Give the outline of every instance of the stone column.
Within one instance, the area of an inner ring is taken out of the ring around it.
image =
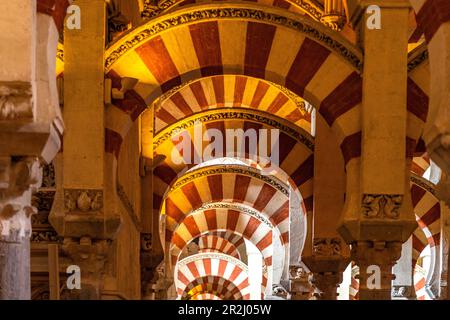
[[[360,42],[365,52],[363,89],[361,158],[350,161],[347,165],[347,186],[346,203],[342,223],[339,230],[347,243],[351,244],[353,258],[360,268],[360,299],[391,299],[392,268],[401,254],[402,243],[406,241],[417,226],[413,211],[409,189],[409,173],[410,159],[406,159],[407,121],[407,67],[408,21],[410,5],[408,0],[379,1],[358,0],[351,2],[350,15],[352,22],[360,31]],[[376,5],[379,9],[380,24],[367,22],[374,12],[365,13],[370,5]],[[368,286],[366,282],[371,272],[377,273],[374,268],[380,271],[380,286]]]
[[[30,205],[32,192],[35,191],[41,182],[41,171],[38,159],[34,157],[15,159],[4,157],[0,157],[0,273],[0,300],[19,299],[30,299],[30,246],[31,224],[31,215],[38,211]]]
[[[30,242],[31,227],[30,216],[37,211],[31,205],[31,193],[40,186],[41,175],[40,162],[49,163],[59,150],[64,127],[60,115],[55,78],[55,60],[58,37],[57,20],[64,18],[63,12],[68,5],[67,1],[59,1],[55,6],[63,11],[57,17],[52,15],[54,10],[46,7],[50,1],[31,1],[11,0],[0,2],[0,27],[3,31],[0,37],[0,41],[8,44],[0,49],[0,299],[30,299]]]
[[[391,294],[392,280],[396,279],[392,273],[392,269],[401,255],[402,242],[383,242],[359,241],[352,244],[352,259],[357,261],[360,271],[357,277],[359,280],[359,300],[391,300]],[[377,282],[379,279],[379,286]]]
[[[59,235],[65,238],[64,248],[74,264],[81,268],[81,291],[72,293],[79,298],[100,299],[105,275],[105,262],[108,251],[106,247],[116,236],[121,222],[116,191],[116,171],[105,156],[104,58],[106,27],[106,0],[77,0],[72,3],[80,7],[81,29],[70,29],[65,25],[64,38],[65,49],[64,92],[64,105],[63,116],[67,128],[64,138],[64,147],[60,174],[57,178],[57,188],[54,202],[49,220]]]
[[[336,139],[330,128],[321,116],[318,116],[316,121],[317,131],[315,141],[314,174],[314,202],[312,255],[303,257],[303,261],[313,273],[312,282],[322,293],[318,299],[331,300],[337,300],[337,288],[342,281],[342,274],[349,262],[349,248],[340,237],[337,230],[344,203],[345,178],[344,167],[344,161]]]

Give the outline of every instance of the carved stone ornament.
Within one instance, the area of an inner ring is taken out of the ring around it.
[[[65,210],[69,212],[79,211],[83,212],[98,211],[103,208],[103,190],[82,189],[64,189],[64,198]]]
[[[308,281],[310,277],[310,273],[306,272],[304,268],[300,266],[290,266],[289,270],[290,276],[290,280],[303,281],[307,282]]]
[[[110,0],[107,7],[108,9],[108,38],[109,42],[113,41],[117,36],[131,28],[131,22],[126,16],[122,14],[116,0]]]
[[[313,254],[316,256],[337,256],[341,255],[341,240],[338,238],[315,238],[313,242]]]
[[[273,284],[272,290],[272,294],[277,297],[284,298],[282,299],[287,299],[289,293],[288,292],[284,287],[279,284]]]
[[[151,251],[152,249],[152,234],[150,233],[142,233],[141,236],[141,250],[147,252]]]
[[[390,219],[399,219],[399,210],[402,204],[403,199],[403,195],[399,195],[395,194],[394,195],[382,194],[364,194],[362,201],[362,208],[363,214],[365,218]]]
[[[30,83],[22,82],[0,82],[0,120],[32,119],[33,117],[32,88]]]

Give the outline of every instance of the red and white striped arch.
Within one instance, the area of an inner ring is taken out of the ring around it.
[[[191,283],[197,279],[210,276],[226,279],[234,284],[244,299],[250,299],[250,291],[248,275],[248,268],[245,264],[238,260],[226,255],[214,253],[201,253],[181,260],[177,263],[176,276],[176,287],[179,298],[181,297],[186,288]],[[267,275],[263,275],[263,288],[265,289],[264,283],[267,283]],[[233,296],[238,293],[237,291]]]
[[[266,112],[288,120],[309,133],[311,132],[311,116],[312,106],[289,90],[266,81],[248,76],[237,75],[219,75],[221,76],[206,77],[199,79],[167,93],[160,97],[160,102],[155,105],[155,133],[159,132],[168,126],[194,114],[207,110],[222,108],[231,108],[236,107],[254,109]]]
[[[229,255],[237,259],[241,260],[239,251],[234,244],[227,240],[221,237],[214,235],[207,235],[209,234],[199,237],[199,253],[208,252],[217,252]]]
[[[216,297],[221,300],[243,300],[242,292],[237,287],[233,282],[229,280],[222,277],[214,276],[208,276],[204,277],[197,278],[187,285],[182,293],[178,292],[178,297],[182,300],[200,300],[196,297],[203,295],[212,295]],[[247,300],[250,297],[246,297]]]
[[[120,87],[120,77],[135,77],[141,81],[133,91],[128,92],[124,101],[113,101],[114,106],[108,107],[106,124],[107,152],[117,153],[122,140],[133,122],[143,110],[162,94],[188,82],[211,76],[227,74],[248,76],[269,81],[285,87],[313,104],[335,131],[346,160],[359,155],[350,151],[353,146],[360,147],[356,140],[361,130],[359,118],[361,98],[362,80],[359,74],[362,63],[360,52],[337,34],[310,19],[275,8],[263,7],[257,4],[223,4],[199,4],[171,12],[170,19],[179,19],[177,25],[156,33],[154,27],[166,22],[170,23],[164,15],[156,18],[126,35],[110,47],[106,54],[106,71],[113,82],[113,87]],[[286,51],[285,43],[290,43],[291,50]],[[189,19],[194,13],[196,17],[195,22]],[[228,14],[216,15],[219,10]]]
[[[263,214],[279,231],[284,243],[289,242],[289,191],[285,185],[273,177],[261,175],[257,170],[249,167],[233,165],[215,166],[201,168],[191,172],[174,184],[174,186],[165,199],[165,217],[166,241],[170,241],[175,230],[188,214],[202,207],[204,203],[221,202],[243,204]],[[303,214],[299,219],[305,219]]]
[[[175,89],[186,83],[207,77],[227,74],[248,76],[269,81],[285,87],[313,104],[336,134],[346,163],[361,154],[361,135],[360,112],[362,97],[362,80],[360,73],[362,62],[362,53],[337,34],[310,19],[278,9],[248,3],[234,4],[224,2],[220,4],[198,4],[170,12],[170,19],[163,14],[126,35],[111,46],[106,53],[105,66],[107,74],[113,81],[113,87],[121,88],[120,78],[131,77],[141,80],[135,89],[127,92],[124,100],[113,101],[113,106],[108,107],[106,118],[106,151],[117,156],[120,146],[132,123],[145,109],[164,93]],[[428,109],[428,96],[409,78],[407,107],[408,111],[407,155],[412,158]],[[195,104],[201,104],[201,98],[191,96]],[[292,50],[285,51],[285,43],[289,43]]]
[[[181,132],[187,132],[193,142],[200,129],[200,136],[209,129],[216,129],[221,133],[221,137],[215,137],[213,141],[219,140],[225,148],[227,144],[227,129],[240,129],[245,130],[254,129],[257,134],[258,148],[246,148],[246,158],[241,160],[257,159],[262,148],[269,149],[267,155],[271,155],[272,145],[266,146],[259,130],[265,129],[270,140],[271,129],[279,129],[279,140],[275,143],[278,147],[279,163],[279,168],[276,175],[283,181],[288,182],[293,188],[297,188],[307,211],[312,211],[313,197],[312,181],[314,169],[314,159],[313,155],[314,141],[310,134],[282,119],[266,114],[239,108],[231,110],[211,110],[185,119],[169,127],[161,132],[155,137],[153,147],[156,154],[165,156],[165,160],[154,169],[153,187],[154,191],[154,210],[160,210],[168,190],[181,175],[196,165],[195,155],[203,155],[209,143],[205,142],[200,144],[191,142],[191,156],[187,162],[183,159],[180,144],[178,137]],[[238,150],[239,146],[235,145],[235,150],[223,150],[227,153],[231,152],[238,157],[242,157]],[[197,120],[201,122],[200,128],[196,127]]]
[[[226,230],[231,231],[253,243],[261,253],[264,259],[266,266],[271,270],[273,255],[273,249],[272,245],[274,228],[272,224],[260,214],[253,210],[232,204],[220,203],[208,205],[188,215],[178,227],[174,231],[169,244],[170,248],[169,252],[174,266],[177,262],[180,255],[186,245],[195,238],[211,231],[222,231]],[[280,242],[285,245],[284,240],[280,236]],[[285,254],[281,255],[284,259]]]
[[[440,244],[441,220],[441,205],[439,200],[435,194],[434,185],[425,179],[415,175],[412,175],[411,190],[411,194],[414,211],[418,223],[418,227],[413,234],[413,266],[415,266],[416,262],[424,248],[429,244],[432,249]]]

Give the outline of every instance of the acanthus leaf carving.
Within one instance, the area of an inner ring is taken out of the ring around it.
[[[403,195],[395,194],[364,194],[362,201],[362,209],[364,217],[370,219],[376,218],[377,219],[399,219],[399,211],[403,201]]]
[[[98,211],[103,208],[103,190],[87,189],[64,189],[64,207],[67,212],[73,212],[78,211],[85,212]]]

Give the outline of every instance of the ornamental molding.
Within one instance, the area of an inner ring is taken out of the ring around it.
[[[437,198],[437,192],[436,192],[434,184],[426,179],[415,174],[411,173],[410,180],[410,182],[422,188]]]
[[[196,171],[194,171],[176,181],[170,190],[169,193],[180,188],[188,183],[197,179],[211,175],[224,174],[239,174],[249,176],[255,178],[264,182],[268,184],[276,189],[282,193],[287,197],[289,197],[289,190],[286,185],[279,180],[272,176],[264,175],[260,174],[258,170],[250,167],[246,167],[238,165],[227,165],[223,166],[214,166],[202,168]]]
[[[224,260],[233,264],[237,266],[243,270],[244,272],[248,273],[248,266],[239,260],[230,256],[225,254],[208,252],[209,253],[200,253],[190,256],[179,261],[178,260],[177,266],[178,264],[178,270],[182,268],[187,266],[189,263],[201,260],[208,259]]]
[[[216,209],[234,210],[237,211],[250,215],[254,217],[261,222],[265,224],[270,228],[274,228],[271,222],[263,215],[256,210],[249,207],[248,206],[240,205],[232,203],[225,203],[221,202],[219,203],[210,203],[206,204],[192,212],[191,214],[193,214],[207,210]]]
[[[161,144],[177,135],[181,132],[201,123],[205,123],[217,121],[235,120],[250,121],[263,124],[279,130],[288,135],[312,151],[314,151],[314,141],[313,137],[301,129],[292,127],[284,124],[274,118],[265,116],[254,110],[250,111],[240,108],[233,108],[234,112],[229,109],[215,109],[207,111],[201,114],[192,116],[186,119],[179,121],[175,124],[170,126],[159,133],[154,138],[153,147],[155,151]]]
[[[33,121],[33,99],[31,83],[25,82],[4,82],[0,81],[0,121],[5,120],[24,120]]]
[[[64,189],[64,207],[66,212],[74,212],[78,211],[85,212],[95,212],[101,210],[103,207],[103,190],[97,189]]]
[[[362,205],[361,205],[364,218],[371,219],[399,219],[399,211],[403,201],[403,195],[397,194],[364,194],[362,200]]]
[[[328,27],[334,30],[338,31],[342,29],[342,24],[329,21],[325,20],[323,7],[318,3],[313,0],[287,0],[287,2],[300,9],[306,14],[315,20],[322,23]],[[144,7],[141,13],[141,17],[144,19],[150,19],[155,17],[177,6],[183,0],[144,0]]]
[[[117,61],[129,51],[134,49],[141,44],[152,37],[170,29],[184,25],[208,20],[233,19],[263,22],[295,30],[316,41],[327,47],[347,61],[351,65],[360,72],[362,69],[362,54],[354,47],[349,43],[344,44],[345,38],[340,42],[333,38],[332,31],[325,30],[320,30],[323,26],[319,23],[308,20],[308,18],[296,15],[286,12],[286,16],[276,13],[253,8],[249,8],[248,4],[242,5],[234,4],[234,7],[223,7],[227,4],[210,4],[210,8],[204,9],[198,9],[190,8],[191,11],[186,12],[187,9],[181,9],[176,16],[168,17],[162,16],[148,22],[142,26],[129,33],[111,45],[105,55],[105,73],[109,72]]]
[[[408,68],[408,73],[412,71],[421,65],[429,59],[429,53],[426,45],[421,45],[410,53],[408,59],[407,70]]]

